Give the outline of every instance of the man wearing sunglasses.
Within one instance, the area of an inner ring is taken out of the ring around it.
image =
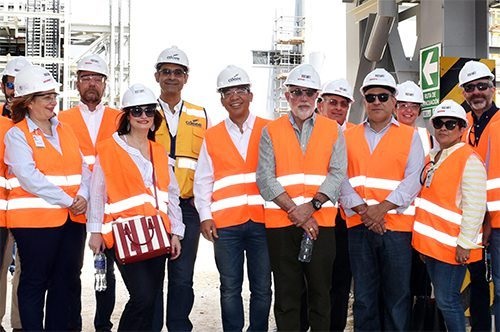
[[[500,113],[493,100],[496,90],[494,84],[494,76],[487,66],[482,62],[471,60],[465,64],[459,73],[459,84],[462,89],[462,93],[471,111],[467,113],[467,118],[469,126],[463,135],[462,140],[471,145],[485,162],[488,158],[488,147],[490,139],[492,124],[500,120]],[[480,331],[491,330],[490,299],[489,285],[485,278],[486,272],[486,267],[483,261],[471,263],[467,265],[470,275],[470,324],[473,332]],[[483,242],[487,244],[491,227],[486,217],[484,225],[484,235]],[[495,149],[491,149],[491,153],[497,153]]]
[[[0,228],[0,331],[4,330],[1,323],[5,314],[6,308],[6,299],[7,277],[12,260],[12,256],[14,244],[14,238],[4,223]],[[6,67],[2,74],[1,88],[6,100],[5,104],[0,104],[2,112],[2,116],[11,118],[10,106],[14,97],[15,78],[18,72],[26,66],[31,64],[24,56],[18,56],[7,62]],[[17,289],[19,283],[21,264],[16,250],[16,265],[12,282],[11,322],[11,327],[15,330],[21,330],[21,323],[18,310]]]
[[[222,104],[230,116],[222,122],[207,130],[201,149],[194,181],[195,204],[200,215],[202,236],[213,243],[215,259],[220,276],[220,291],[222,326],[224,331],[242,331],[245,325],[244,306],[241,292],[244,278],[244,264],[246,259],[247,273],[250,292],[248,326],[248,331],[268,331],[269,314],[271,302],[271,273],[264,220],[264,201],[259,194],[255,178],[255,172],[257,167],[258,147],[262,130],[268,121],[254,115],[249,108],[253,98],[249,76],[244,69],[231,65],[222,70],[217,79],[217,90],[220,94]]]
[[[336,254],[333,267],[332,280],[332,287],[330,292],[331,304],[330,331],[343,331],[346,326],[348,310],[348,305],[351,286],[352,275],[349,262],[347,231],[346,222],[339,210],[336,216],[335,225],[335,236]],[[326,83],[323,87],[320,97],[317,104],[319,113],[333,120],[337,121],[343,131],[356,125],[346,121],[351,104],[354,102],[352,86],[344,79],[338,79]]]
[[[334,121],[314,113],[315,103],[321,86],[319,75],[310,64],[303,64],[294,68],[288,75],[285,85],[287,89],[285,96],[290,108],[290,113],[271,122],[263,129],[259,149],[259,159],[256,176],[261,195],[265,200],[265,221],[272,272],[274,277],[275,293],[274,312],[278,329],[282,331],[289,330],[298,331],[301,327],[301,296],[307,287],[309,315],[309,325],[313,331],[330,330],[330,291],[335,248],[334,222],[337,211],[336,206],[340,185],[345,176],[346,164],[346,151],[342,132],[339,125]],[[310,262],[305,264],[298,260],[301,241],[305,237],[309,237],[315,241]]]
[[[205,109],[183,100],[181,95],[184,85],[188,82],[189,62],[185,52],[174,46],[162,51],[158,57],[155,67],[156,71],[154,76],[161,89],[161,93],[158,100],[162,115],[164,119],[156,133],[156,141],[164,146],[169,154],[180,189],[180,205],[182,210],[183,222],[186,226],[184,237],[181,241],[182,245],[182,254],[177,260],[169,260],[167,269],[168,283],[166,318],[166,325],[169,331],[191,331],[193,327],[189,317],[194,302],[193,279],[194,268],[198,247],[200,232],[200,223],[199,216],[194,204],[193,185],[193,180],[199,154],[205,131],[210,125]],[[163,293],[158,296],[158,311],[153,326],[154,330],[161,330],[163,325]]]
[[[411,233],[415,207],[411,205],[420,190],[419,176],[424,163],[424,153],[418,133],[411,127],[401,124],[393,118],[396,104],[396,81],[386,70],[378,68],[367,74],[360,90],[364,97],[364,107],[368,118],[364,122],[345,132],[348,155],[347,179],[342,182],[340,202],[346,213],[347,217],[349,252],[354,284],[354,330],[385,330],[404,331],[409,329],[411,301],[410,290],[411,256]],[[380,297],[383,303],[381,308]]]
[[[98,54],[93,54],[84,57],[77,62],[77,76],[76,87],[80,96],[80,101],[78,105],[65,111],[61,111],[58,116],[60,121],[69,125],[75,133],[79,141],[79,145],[85,161],[91,170],[95,162],[96,151],[95,147],[98,142],[111,137],[116,130],[120,111],[105,105],[103,98],[106,87],[106,80],[109,75],[107,63]],[[115,303],[114,249],[104,249],[107,259],[107,270],[106,275],[107,287],[105,291],[95,292],[96,300],[96,309],[94,323],[95,331],[110,331],[112,327],[111,318]],[[81,286],[79,282],[74,288],[74,307],[71,311],[71,329],[82,330],[81,309]],[[81,257],[83,265],[83,255],[86,235],[85,228],[89,232],[96,231],[91,223],[87,223],[86,227],[82,223],[82,248]]]

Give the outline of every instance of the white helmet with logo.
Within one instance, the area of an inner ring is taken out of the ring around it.
[[[125,92],[122,99],[122,108],[125,108],[135,106],[144,105],[157,104],[157,100],[153,91],[148,88],[142,84],[138,83],[129,87]]]
[[[7,62],[6,66],[3,72],[3,75],[12,76],[12,77],[16,77],[17,73],[24,67],[28,65],[32,65],[30,61],[28,60],[23,56],[19,56],[14,58]]]
[[[236,86],[247,85],[251,85],[249,77],[246,71],[238,67],[233,65],[229,65],[224,69],[220,72],[217,78],[217,92],[220,92],[221,89]]]
[[[172,46],[172,47],[166,49],[162,51],[158,57],[157,61],[154,68],[158,69],[158,66],[163,63],[168,63],[177,64],[186,67],[189,71],[189,62],[187,57],[185,53],[176,46]]]
[[[462,68],[459,73],[459,86],[462,86],[467,83],[481,78],[487,78],[493,81],[494,76],[488,67],[484,63],[477,61],[471,60],[466,63]]]
[[[344,97],[348,99],[352,102],[354,102],[353,94],[353,90],[351,86],[346,79],[338,79],[338,80],[330,81],[326,83],[323,87],[321,94],[321,96],[325,95],[326,94],[338,95]]]
[[[108,65],[107,65],[106,61],[96,54],[92,54],[84,57],[78,62],[77,67],[77,71],[86,71],[93,72],[104,75],[104,76],[108,77],[109,75]]]
[[[54,89],[58,89],[62,85],[55,80],[48,70],[40,66],[36,65],[30,65],[22,68],[17,74],[14,82],[15,86],[15,97],[25,96],[33,93],[42,92]]]
[[[440,117],[451,117],[461,119],[467,123],[466,113],[463,107],[459,104],[451,99],[443,100],[439,105],[437,105],[430,120]]]
[[[319,90],[321,89],[321,84],[319,75],[312,65],[308,64],[300,64],[294,68],[290,71],[286,80],[284,84],[287,86],[292,85]]]
[[[416,84],[412,81],[406,81],[397,85],[397,93],[396,97],[397,101],[402,102],[410,102],[419,104],[423,104],[424,102],[422,89]]]
[[[376,68],[366,76],[360,89],[360,92],[363,94],[368,87],[374,86],[378,86],[387,87],[394,91],[397,89],[396,82],[393,76],[383,68]]]

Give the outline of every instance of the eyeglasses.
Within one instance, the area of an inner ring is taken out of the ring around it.
[[[381,103],[384,103],[388,101],[390,95],[387,93],[381,93],[379,94],[368,94],[364,95],[365,100],[369,103],[371,103],[375,102],[376,97]]]
[[[480,82],[476,84],[471,83],[464,85],[463,88],[465,92],[470,93],[472,92],[477,88],[478,91],[484,91],[492,87],[492,84],[489,82]]]
[[[224,99],[227,99],[231,97],[232,95],[241,96],[247,95],[249,93],[249,89],[247,88],[243,88],[239,87],[241,88],[236,88],[230,89],[223,91],[221,91],[221,94]]]
[[[413,111],[419,111],[420,109],[420,105],[412,103],[398,103],[397,106],[398,109],[407,109]]]
[[[182,77],[185,73],[186,75],[186,71],[182,69],[173,69],[175,70],[167,69],[163,69],[159,71],[160,74],[166,76],[170,76],[172,73],[174,77]]]
[[[324,102],[334,107],[340,106],[342,108],[348,108],[349,106],[349,102],[345,101],[346,100],[339,101],[335,99],[332,99],[324,98],[323,101]]]
[[[308,88],[306,89],[297,89],[291,90],[289,91],[293,98],[294,97],[300,97],[304,94],[308,97],[314,97],[317,92],[317,90]]]
[[[34,94],[33,96],[38,98],[44,103],[50,103],[57,102],[59,95],[56,93],[42,93],[40,94]]]
[[[14,82],[7,82],[3,85],[8,89],[12,89],[10,90],[14,89],[15,85],[14,86]]]
[[[102,75],[95,75],[91,74],[89,75],[84,75],[80,76],[79,81],[79,82],[84,84],[88,84],[91,82],[98,84],[104,83],[106,77]]]
[[[458,120],[450,120],[444,121],[438,118],[432,120],[433,127],[436,129],[441,129],[443,125],[445,126],[447,130],[452,130],[457,126],[458,122]]]
[[[156,112],[156,106],[135,106],[128,108],[129,114],[133,117],[137,118],[142,116],[143,112],[147,117],[154,117],[154,116]]]

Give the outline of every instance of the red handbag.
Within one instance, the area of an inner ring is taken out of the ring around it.
[[[153,258],[162,255],[169,254],[171,249],[169,237],[162,219],[159,214],[154,216],[140,216],[121,221],[117,221],[113,222],[112,227],[115,244],[114,246],[117,260],[122,264],[129,264]],[[153,165],[153,183],[157,212],[158,210],[158,205],[155,174],[152,148],[150,143],[150,149],[151,161]]]

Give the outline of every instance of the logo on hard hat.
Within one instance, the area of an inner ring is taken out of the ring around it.
[[[311,75],[303,74],[302,74],[300,79],[307,80],[312,78],[312,77]]]
[[[143,93],[146,91],[143,89],[136,89],[138,90],[134,90],[135,95],[136,94]]]
[[[228,81],[229,83],[237,81],[241,81],[242,79],[243,78],[239,77],[239,73],[236,74],[232,77],[228,79]]]
[[[347,89],[346,89],[342,87],[337,88],[341,91],[347,92]]]
[[[377,78],[382,78],[386,76],[382,74],[381,74],[375,74],[374,76]]]
[[[476,71],[474,71],[467,74],[468,77],[476,74]]]
[[[408,96],[414,96],[414,93],[412,92],[406,92],[405,95]]]
[[[174,54],[172,55],[168,55],[166,58],[168,59],[180,61],[180,58],[178,54]]]

